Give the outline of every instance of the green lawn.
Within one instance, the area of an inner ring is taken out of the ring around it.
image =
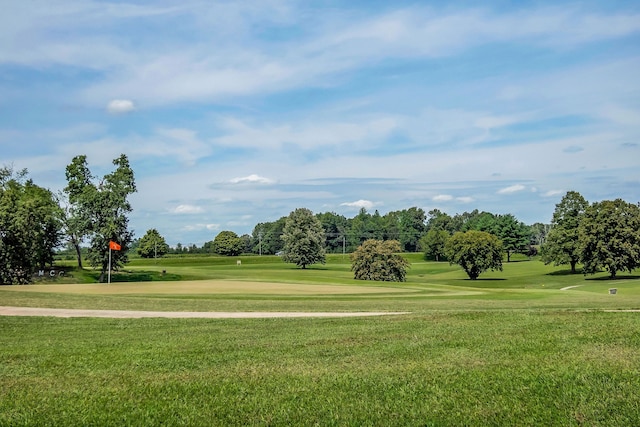
[[[381,317],[321,319],[115,319],[23,317],[0,317],[0,425],[536,425],[584,425],[623,426],[640,425],[640,312],[606,312],[604,309],[640,309],[640,278],[633,276],[613,281],[602,280],[603,274],[585,278],[532,260],[505,264],[504,272],[487,272],[477,281],[468,281],[458,267],[411,258],[412,264],[407,283],[397,284],[353,281],[347,259],[333,255],[325,265],[301,271],[273,257],[243,257],[239,267],[235,258],[136,260],[123,276],[142,274],[151,279],[206,279],[198,285],[187,281],[98,284],[90,285],[0,287],[0,305],[85,308],[204,311],[410,311],[408,315]],[[92,276],[78,271],[67,283]],[[614,286],[619,293],[608,295]],[[238,291],[228,291],[237,283]]]

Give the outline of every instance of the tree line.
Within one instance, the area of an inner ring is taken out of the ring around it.
[[[404,210],[394,211],[381,215],[377,210],[372,213],[363,208],[352,219],[332,212],[314,214],[322,226],[324,234],[324,246],[327,253],[352,253],[367,240],[398,241],[400,251],[407,252],[427,251],[429,256],[437,260],[440,254],[434,245],[435,233],[444,233],[448,236],[460,231],[474,230],[491,232],[503,240],[508,258],[515,252],[530,252],[533,246],[544,240],[548,227],[542,224],[526,225],[511,214],[501,215],[475,210],[451,216],[437,209],[432,210],[427,213],[421,208],[413,207]],[[222,231],[214,240],[207,242],[200,248],[185,249],[182,245],[176,248],[179,253],[215,253],[236,255],[242,253],[251,253],[269,255],[277,254],[283,251],[285,244],[283,237],[288,216],[284,216],[275,221],[258,223],[253,229],[252,233],[239,236],[231,231]],[[433,248],[434,252],[429,252],[429,248]]]
[[[287,246],[296,245],[306,242],[314,248],[321,247],[323,253],[356,252],[366,241],[397,242],[384,248],[397,248],[401,252],[423,251],[427,259],[460,263],[477,260],[484,243],[492,242],[509,262],[513,253],[535,254],[540,247],[543,262],[557,265],[568,264],[574,273],[580,263],[585,273],[593,273],[604,267],[614,278],[619,271],[631,271],[640,265],[640,206],[618,199],[590,204],[577,192],[569,191],[556,206],[551,223],[526,225],[511,214],[497,214],[477,210],[451,215],[436,209],[426,212],[418,206],[381,215],[377,210],[372,213],[363,208],[352,218],[330,212],[314,214],[307,210],[298,214],[255,225],[251,234],[239,235],[226,229],[199,248],[195,245],[170,247],[156,229],[149,229],[142,238],[134,240],[133,233],[128,227],[128,216],[132,209],[127,197],[136,192],[135,177],[125,154],[113,160],[114,170],[100,178],[92,175],[85,155],[75,156],[65,170],[67,186],[57,195],[29,180],[27,170],[16,171],[6,166],[0,168],[0,284],[29,283],[35,269],[52,265],[56,249],[65,243],[73,250],[79,268],[85,258],[93,268],[101,269],[100,281],[104,280],[111,259],[111,267],[118,269],[128,261],[128,253],[133,250],[143,257],[155,257],[170,253],[214,253],[222,255],[237,255],[242,253],[281,254],[287,261],[299,263]],[[313,239],[294,233],[296,223],[313,216]],[[110,242],[117,242],[120,250],[110,252]],[[488,263],[484,268],[500,268],[495,260]],[[305,266],[310,259],[324,259],[313,255],[300,265]],[[495,246],[488,252],[495,254]]]
[[[135,179],[126,154],[113,160],[114,171],[101,177],[94,176],[88,167],[86,155],[75,156],[65,171],[67,186],[58,194],[37,185],[28,177],[28,170],[15,171],[9,166],[0,167],[0,284],[20,284],[29,283],[35,270],[53,264],[56,249],[66,243],[74,250],[78,265],[81,269],[84,257],[92,267],[100,269],[100,281],[104,281],[111,258],[111,268],[119,268],[127,262],[127,254],[134,235],[128,227],[128,214],[133,210],[127,198],[136,191]],[[110,252],[110,242],[116,242],[120,250]]]

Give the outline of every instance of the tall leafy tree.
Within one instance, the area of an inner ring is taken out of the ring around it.
[[[575,191],[568,191],[556,206],[552,217],[551,228],[546,237],[544,245],[542,247],[542,259],[546,264],[553,263],[556,265],[570,264],[572,274],[576,272],[576,266],[580,259],[581,255],[579,233],[579,226],[585,212],[589,205],[581,194]]]
[[[90,244],[87,256],[91,266],[101,268],[100,281],[104,281],[105,275],[109,266],[109,241],[115,241],[120,244],[121,250],[112,252],[112,267],[118,269],[128,261],[127,252],[133,239],[133,233],[128,228],[128,215],[132,209],[127,197],[136,191],[134,173],[130,166],[127,156],[123,154],[112,162],[117,169],[103,177],[100,181],[96,183],[89,169],[85,155],[76,156],[66,168],[66,176],[68,184],[65,190],[74,215],[83,219],[77,222],[87,227],[79,231],[90,240]]]
[[[456,231],[461,231],[454,229],[454,225],[452,217],[438,209],[434,209],[429,211],[427,215],[427,219],[425,228],[427,231],[432,230],[442,230],[446,231],[450,234]]]
[[[136,250],[139,255],[144,258],[151,258],[162,257],[169,251],[169,247],[164,238],[158,231],[157,229],[149,229],[139,241]]]
[[[507,214],[505,215],[498,215],[495,219],[492,228],[492,233],[496,235],[502,242],[503,248],[507,255],[507,262],[510,262],[510,258],[513,253],[526,251],[530,245],[531,237],[531,233],[530,228],[523,223],[519,221],[511,214]]]
[[[475,210],[470,213],[464,213],[460,215],[456,215],[457,220],[461,225],[458,231],[466,231],[471,230],[482,231],[496,234],[496,226],[497,216],[489,212]]]
[[[502,271],[502,243],[495,235],[481,231],[472,230],[465,232],[456,232],[448,241],[446,247],[446,255],[449,260],[450,264],[459,264],[467,274],[471,280],[476,280],[480,274],[487,270],[497,270]]]
[[[354,273],[354,279],[359,280],[390,281],[396,281],[401,282],[405,281],[407,270],[410,266],[407,260],[397,253],[401,251],[401,247],[398,241],[394,240],[383,241],[374,239],[368,239],[351,254],[351,269]]]
[[[34,184],[32,180],[26,178],[28,173],[25,169],[15,174],[12,168],[4,167],[0,169],[0,283],[7,284],[30,283],[34,268],[42,268],[53,263],[54,249],[61,243],[61,212],[56,199],[50,191]]]
[[[594,203],[586,209],[579,226],[579,246],[584,274],[593,274],[603,267],[609,272],[611,278],[615,278],[618,272],[623,271],[631,272],[640,266],[640,206],[617,199],[612,201],[605,201]]]
[[[214,253],[221,255],[230,256],[236,256],[242,253],[244,245],[242,240],[235,232],[231,231],[222,231],[217,234],[213,242],[212,248]]]
[[[283,261],[293,263],[304,269],[309,265],[317,263],[325,264],[325,251],[324,247],[325,239],[325,233],[321,223],[308,208],[299,208],[290,213],[286,220],[283,232],[282,238],[284,242],[284,250]]]
[[[420,239],[420,246],[424,252],[425,256],[425,259],[434,259],[436,262],[446,257],[445,248],[450,235],[446,230],[431,229]]]

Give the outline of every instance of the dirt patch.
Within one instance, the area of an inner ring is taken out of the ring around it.
[[[0,316],[27,316],[60,317],[66,318],[79,317],[122,318],[193,318],[226,319],[265,318],[287,318],[320,317],[358,317],[392,315],[408,314],[408,312],[179,312],[145,311],[103,310],[65,309],[0,306]]]

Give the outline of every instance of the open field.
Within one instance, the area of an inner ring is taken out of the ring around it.
[[[46,283],[30,286],[0,287],[0,306],[183,312],[409,312],[401,315],[343,318],[173,319],[155,317],[135,319],[27,317],[0,316],[0,425],[567,425],[640,425],[640,313],[619,311],[640,309],[640,277],[632,276],[613,281],[577,275],[530,260],[505,265],[505,272],[488,272],[472,283],[454,265],[426,262],[414,255],[407,283],[399,284],[352,281],[348,261],[336,255],[325,265],[301,271],[272,257],[245,257],[239,267],[234,259],[212,258],[135,261],[124,275],[148,277],[149,282],[101,284]],[[79,281],[83,271],[66,281]]]

